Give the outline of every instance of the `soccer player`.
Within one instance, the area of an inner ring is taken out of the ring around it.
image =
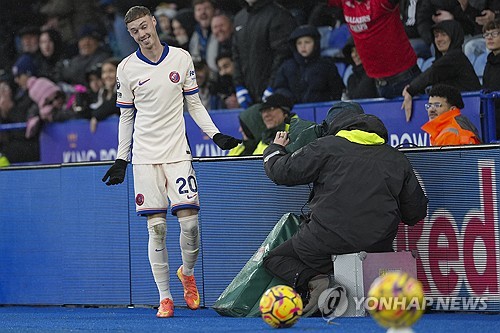
[[[161,43],[156,30],[157,21],[145,6],[133,6],[126,14],[124,20],[130,34],[139,46],[138,50],[122,60],[117,69],[117,105],[121,111],[118,134],[119,138],[117,159],[102,179],[108,186],[124,182],[129,155],[133,142],[132,157],[136,210],[139,215],[147,216],[147,225],[149,234],[148,255],[152,271],[160,296],[160,304],[156,317],[167,318],[174,315],[174,305],[170,290],[168,256],[165,244],[166,226],[167,197],[170,201],[172,214],[177,216],[180,226],[180,244],[183,263],[176,272],[184,288],[184,297],[188,307],[194,310],[199,307],[200,300],[193,273],[199,250],[199,238],[198,221],[199,199],[196,179],[192,164],[192,155],[187,141],[183,113],[183,101],[186,101],[189,112],[197,124],[223,150],[234,148],[241,141],[227,135],[221,134],[200,101],[193,63],[187,51]]]

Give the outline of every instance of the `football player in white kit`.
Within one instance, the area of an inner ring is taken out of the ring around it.
[[[174,306],[170,289],[168,257],[165,245],[166,229],[166,215],[169,199],[172,214],[177,216],[180,226],[180,244],[183,263],[176,272],[184,287],[184,298],[189,308],[198,309],[200,300],[193,273],[199,250],[198,212],[199,208],[199,199],[196,179],[192,164],[192,155],[187,140],[183,112],[184,99],[190,114],[200,128],[222,149],[227,150],[232,148],[242,141],[227,135],[221,134],[200,101],[193,63],[190,54],[182,49],[161,43],[156,30],[157,21],[146,7],[134,6],[125,14],[125,23],[130,34],[139,45],[138,50],[122,60],[117,69],[117,105],[121,110],[118,134],[119,138],[117,158],[102,180],[108,185],[115,185],[124,181],[130,151],[132,148],[132,157],[136,210],[138,214],[147,216],[147,225],[149,234],[148,255],[152,271],[160,296],[160,305],[156,316],[163,318],[172,317],[174,313]]]

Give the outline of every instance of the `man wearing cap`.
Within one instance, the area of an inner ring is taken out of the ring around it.
[[[359,252],[392,252],[392,244],[401,221],[408,225],[414,225],[426,216],[428,201],[414,173],[410,163],[404,154],[387,144],[388,138],[387,129],[378,117],[366,114],[359,108],[336,108],[330,115],[326,134],[293,153],[287,153],[285,146],[289,143],[285,132],[277,132],[274,141],[264,152],[264,168],[269,178],[277,184],[289,186],[314,183],[308,204],[311,210],[310,220],[290,239],[270,252],[264,259],[264,265],[271,274],[283,280],[303,295],[307,304],[304,309],[304,315],[309,316],[318,310],[318,296],[329,286],[328,274],[332,273],[331,255]]]
[[[285,96],[280,94],[273,94],[267,99],[265,103],[261,104],[260,111],[262,118],[266,128],[262,134],[261,139],[253,153],[253,155],[262,155],[265,150],[273,140],[278,131],[288,132],[290,125],[289,125],[292,118],[299,118],[296,114],[290,112],[293,107],[293,102]]]
[[[460,110],[465,106],[460,92],[457,88],[447,85],[441,84],[433,85],[429,93],[429,99],[425,106],[430,120],[422,126],[422,129],[429,134],[432,146],[453,145],[476,144],[482,143],[479,137],[478,131],[468,118],[461,114]]]
[[[62,71],[62,76],[61,80],[73,84],[79,84],[86,85],[86,71],[98,63],[100,63],[110,57],[110,53],[101,47],[102,36],[95,26],[91,25],[86,25],[80,30],[78,41],[78,54],[72,58],[70,60],[64,67]]]

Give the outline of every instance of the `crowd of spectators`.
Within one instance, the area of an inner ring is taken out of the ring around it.
[[[289,98],[292,103],[303,103],[378,97],[399,97],[402,89],[407,102],[416,94],[423,94],[426,87],[436,83],[449,83],[463,91],[481,89],[478,78],[470,65],[482,53],[491,52],[486,69],[498,71],[499,25],[491,23],[500,13],[498,1],[453,0],[449,1],[427,0],[360,0],[357,4],[372,2],[383,8],[399,8],[399,12],[381,13],[380,24],[405,32],[393,38],[404,43],[389,48],[380,40],[375,39],[364,22],[353,22],[353,16],[345,13],[347,0],[310,0],[304,1],[268,0],[163,0],[148,0],[140,2],[151,9],[158,22],[157,28],[162,42],[188,50],[194,61],[202,101],[207,109],[245,109],[255,104],[264,103],[268,97],[277,92]],[[13,163],[39,160],[38,136],[44,123],[78,118],[90,120],[90,131],[95,133],[98,121],[120,112],[112,102],[116,94],[112,79],[119,61],[137,49],[123,22],[124,13],[137,2],[129,0],[38,0],[27,2],[7,0],[2,2],[0,37],[0,123],[26,122],[27,126],[23,131],[0,132],[0,152]],[[392,80],[407,69],[395,69],[394,73],[387,70],[407,63],[412,71],[406,87],[398,80],[399,88],[387,93]],[[454,57],[440,49],[438,34],[444,31],[452,40],[452,48],[461,54]],[[414,64],[416,57],[424,59],[435,58],[435,64],[422,74]],[[496,90],[499,85],[492,73],[485,73],[487,88]],[[466,73],[449,68],[467,68],[466,74],[472,84],[450,74]],[[403,44],[411,46],[402,62],[396,59]],[[373,54],[385,48],[394,55],[386,58]],[[352,73],[348,79],[343,79],[345,67],[350,67]],[[44,87],[44,94],[32,92],[37,87]],[[449,74],[445,79],[440,73],[440,67]],[[363,41],[364,28],[371,36]],[[494,31],[483,38],[485,31]],[[381,45],[375,50],[369,45]]]

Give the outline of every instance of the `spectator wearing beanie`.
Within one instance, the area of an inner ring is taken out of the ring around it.
[[[27,86],[30,98],[38,105],[40,118],[45,121],[49,121],[49,122],[53,120],[53,116],[52,112],[53,108],[53,102],[61,90],[55,83],[46,78],[40,77],[42,78],[30,77],[27,82]]]
[[[24,54],[19,57],[15,63],[12,68],[12,74],[16,83],[23,91],[27,89],[27,84],[28,78],[37,74],[37,68],[34,61],[33,57],[29,54]]]

